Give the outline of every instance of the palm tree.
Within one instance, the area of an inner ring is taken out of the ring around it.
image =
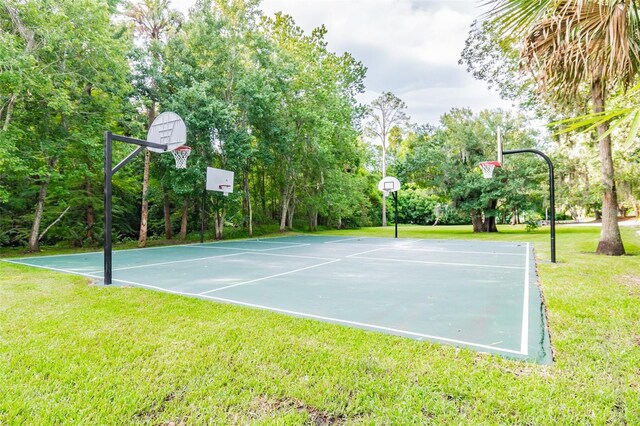
[[[166,39],[180,24],[183,16],[178,12],[169,9],[170,0],[143,0],[135,4],[129,2],[127,15],[133,20],[136,26],[136,31],[141,38],[151,44],[157,44]],[[149,181],[150,151],[145,149],[145,154],[143,178],[141,218],[138,247],[146,246],[149,207],[147,196]],[[168,204],[169,200],[165,193],[164,199],[165,231],[170,236],[170,210]],[[152,124],[156,115],[156,101],[151,98],[151,103],[147,111],[148,119],[148,127]],[[155,62],[159,61],[159,53],[156,45],[152,50]],[[155,81],[151,80],[150,85],[151,92],[155,85]]]
[[[628,85],[636,77],[640,60],[639,7],[635,0],[490,0],[494,7],[489,13],[505,34],[512,37],[522,45],[521,58],[524,67],[535,74],[540,91],[549,99],[565,106],[580,106],[580,95],[588,90],[594,113],[604,114],[608,91],[621,84]],[[617,221],[617,198],[614,176],[609,120],[602,120],[596,127],[598,136],[603,190],[602,207],[602,228],[597,253],[609,255],[621,255],[625,253]]]

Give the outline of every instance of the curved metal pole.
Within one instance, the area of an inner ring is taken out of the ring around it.
[[[105,131],[104,154],[104,243],[103,247],[104,255],[104,284],[108,285],[112,284],[112,178],[115,173],[131,161],[137,155],[147,147],[150,147],[167,151],[166,145],[114,134],[109,131]],[[136,150],[131,153],[112,169],[112,141],[119,141],[140,146]]]
[[[554,173],[554,169],[552,161],[547,155],[540,151],[535,149],[519,149],[515,150],[502,151],[504,155],[523,153],[534,153],[544,158],[548,165],[549,169],[549,182],[550,204],[550,214],[551,254],[551,262],[556,264],[555,225],[555,194]]]

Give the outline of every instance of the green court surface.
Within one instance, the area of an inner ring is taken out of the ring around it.
[[[262,309],[417,339],[448,344],[540,363],[550,363],[552,358],[544,308],[538,283],[532,246],[528,243],[370,238],[301,235],[276,238],[243,240],[118,251],[113,252],[113,285],[130,285]],[[102,278],[103,254],[99,252],[14,259],[6,261],[91,277],[98,281]]]

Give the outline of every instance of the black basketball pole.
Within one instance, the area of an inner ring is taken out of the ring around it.
[[[108,285],[112,284],[112,176],[146,148],[150,147],[166,151],[167,147],[165,145],[137,139],[113,134],[109,131],[105,131],[104,154],[104,251],[104,284]],[[120,162],[116,166],[112,168],[112,140],[138,145],[139,147]]]
[[[535,149],[519,149],[515,150],[503,151],[503,155],[523,153],[534,153],[544,158],[548,165],[549,171],[549,183],[550,205],[550,214],[551,254],[551,262],[556,264],[556,250],[555,219],[555,198],[554,169],[552,161],[547,155],[540,151]]]
[[[106,286],[112,283],[112,145],[111,132],[105,132],[104,155],[104,243],[103,247],[104,251],[104,282]]]
[[[393,191],[395,192],[392,192],[394,200],[394,207],[395,213],[394,211],[395,230],[395,238],[398,238],[398,199],[397,192]]]
[[[207,192],[205,186],[205,189],[203,189],[202,199],[201,214],[201,226],[200,239],[200,243],[204,243],[204,239],[205,219],[205,208],[206,196]]]

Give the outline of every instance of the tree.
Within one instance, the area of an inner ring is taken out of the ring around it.
[[[381,166],[382,176],[386,177],[386,153],[390,133],[393,127],[406,125],[410,117],[405,112],[407,106],[403,101],[391,92],[384,92],[372,102],[368,111],[368,120],[366,124],[364,133],[369,137],[374,139],[382,145],[382,162]],[[382,210],[382,226],[387,226],[386,209],[386,194],[383,193]]]
[[[147,108],[148,126],[152,124],[156,116],[157,88],[157,69],[160,65],[161,43],[167,39],[168,35],[173,33],[179,26],[182,21],[182,16],[179,12],[169,9],[170,0],[144,0],[134,4],[129,2],[128,15],[135,23],[137,32],[145,44],[145,48],[149,50],[150,57],[143,60],[141,65],[147,69],[141,76],[140,83],[150,102]],[[142,194],[142,207],[138,246],[143,248],[146,244],[149,210],[149,202],[147,196],[149,184],[150,151],[145,148]],[[165,205],[165,230],[170,229],[169,217],[168,197],[163,197]]]
[[[472,222],[474,232],[497,232],[498,218],[505,220],[507,216],[518,217],[518,211],[535,210],[544,176],[541,172],[542,165],[526,157],[510,157],[507,165],[494,173],[494,179],[483,179],[478,169],[478,162],[496,157],[495,146],[496,131],[499,126],[508,136],[505,141],[508,146],[515,141],[526,146],[533,146],[535,142],[533,135],[522,116],[515,116],[500,110],[484,111],[474,115],[469,109],[453,109],[442,117],[439,128],[418,128],[403,141],[398,167],[399,175],[405,183],[426,189],[435,197],[427,201],[432,206],[433,216],[437,215],[437,206],[441,206],[440,210],[449,210],[448,214],[453,218],[465,217]]]
[[[1,140],[11,140],[11,145],[20,147],[22,154],[20,166],[29,185],[18,187],[24,200],[36,199],[28,239],[29,250],[39,250],[39,242],[51,227],[40,228],[46,218],[45,207],[48,199],[56,199],[59,211],[51,218],[50,225],[57,223],[68,210],[69,202],[64,172],[74,170],[68,161],[73,152],[81,151],[86,159],[92,158],[101,145],[101,135],[106,125],[117,117],[120,99],[126,88],[124,77],[128,68],[124,59],[125,48],[122,38],[114,34],[110,11],[102,2],[89,0],[81,3],[69,0],[53,3],[37,0],[14,2],[4,1],[0,9],[3,13],[0,19],[3,31],[15,35],[7,38],[16,57],[12,60],[13,75],[7,88],[11,91],[0,96],[9,100],[3,108],[4,120]],[[86,165],[84,181],[88,187],[100,168],[81,160],[78,170]]]
[[[608,94],[617,84],[628,84],[636,76],[640,52],[640,41],[638,29],[640,25],[640,9],[636,2],[629,0],[587,1],[567,0],[557,1],[547,0],[533,3],[525,0],[493,0],[494,8],[491,13],[504,32],[516,35],[523,44],[521,55],[523,65],[535,73],[539,87],[551,100],[566,105],[578,105],[582,88],[588,84],[593,113],[604,113]],[[625,253],[617,221],[617,196],[615,182],[611,138],[608,119],[597,125],[603,193],[602,198],[602,229],[597,254],[620,255]]]

